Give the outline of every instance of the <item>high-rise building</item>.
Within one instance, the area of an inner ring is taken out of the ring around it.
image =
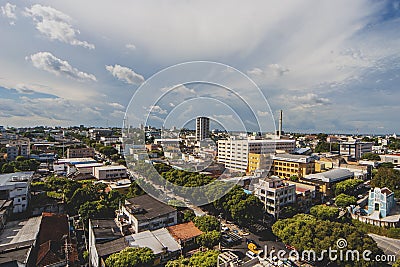
[[[196,141],[201,141],[207,138],[209,138],[209,118],[205,117],[197,117],[196,122]]]
[[[26,158],[29,158],[30,154],[30,140],[27,138],[19,138],[21,139],[11,140],[10,139],[9,144],[6,145],[7,153],[7,159],[11,161],[15,160],[18,156],[22,156]]]

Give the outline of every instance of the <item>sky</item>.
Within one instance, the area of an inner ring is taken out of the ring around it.
[[[268,120],[267,127],[276,122],[280,108],[284,114],[284,130],[298,132],[367,133],[400,133],[399,113],[400,109],[400,1],[341,0],[337,1],[303,0],[281,1],[194,1],[188,0],[140,1],[128,0],[112,1],[76,0],[0,1],[0,126],[33,126],[37,125],[66,126],[85,124],[95,126],[121,126],[127,109],[129,118],[149,115],[155,119],[151,123],[165,123],[167,119],[182,117],[168,124],[181,127],[195,116],[207,115],[226,128],[237,129],[238,113],[242,125],[250,125],[255,119]],[[217,80],[228,84],[235,92],[229,92],[219,85],[199,86],[189,82],[188,78],[204,80],[214,75],[212,67],[191,74],[186,68],[165,69],[175,65],[193,61],[217,62],[232,74]],[[165,84],[154,82],[151,91],[145,86],[153,76],[160,72],[164,73]],[[159,101],[136,101],[131,98],[152,99],[159,94],[164,97]],[[246,105],[252,109],[253,115],[245,110]],[[250,80],[261,90],[261,96]]]

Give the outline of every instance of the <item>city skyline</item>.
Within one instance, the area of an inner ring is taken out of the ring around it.
[[[127,1],[117,5],[87,1],[83,4],[75,2],[36,1],[27,3],[23,1],[0,1],[0,31],[3,37],[3,48],[0,53],[0,115],[1,125],[18,126],[48,125],[53,126],[89,125],[104,126],[121,126],[129,100],[143,82],[162,69],[182,62],[200,60],[222,62],[249,76],[260,88],[271,108],[272,116],[277,121],[279,109],[284,109],[284,129],[288,132],[310,132],[388,134],[399,133],[398,117],[400,93],[398,89],[400,64],[399,1],[360,1],[322,3],[315,1],[297,1],[285,4],[260,1],[250,5],[239,2],[226,10],[226,3],[201,2],[187,5],[183,2],[165,3]],[[192,92],[192,88],[183,87],[176,94],[178,102]],[[160,116],[173,110],[172,106],[151,107]]]

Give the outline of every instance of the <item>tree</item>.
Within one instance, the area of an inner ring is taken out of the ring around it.
[[[285,206],[281,209],[279,214],[279,218],[288,218],[292,217],[297,214],[298,214],[300,209],[298,205],[296,204],[290,204]]]
[[[194,221],[194,223],[201,231],[206,232],[215,230],[219,231],[220,229],[220,224],[219,220],[215,217],[210,215],[205,215],[203,216],[195,217],[193,221]]]
[[[149,248],[132,248],[130,247],[125,249],[120,252],[113,254],[106,259],[106,265],[116,267],[145,267],[152,266],[154,262],[155,258],[153,251]]]
[[[317,218],[317,219],[324,220],[334,221],[338,218],[339,214],[339,209],[335,207],[331,207],[324,205],[319,205],[312,207],[310,210],[310,214]]]
[[[297,182],[299,180],[298,176],[294,175],[293,175],[289,177],[289,180],[295,182]]]
[[[364,232],[349,224],[334,222],[327,220],[320,220],[311,215],[303,214],[298,214],[292,218],[280,220],[273,224],[272,229],[273,233],[281,239],[285,244],[289,244],[296,248],[300,255],[304,250],[314,250],[317,255],[323,255],[322,250],[334,249],[338,249],[337,244],[338,239],[343,238],[347,240],[346,250],[356,250],[360,252],[367,250],[371,251],[370,259],[374,259],[375,255],[381,255],[382,251],[377,246],[374,240]],[[355,266],[359,267],[366,266],[382,266],[380,262],[366,261],[360,256],[360,261],[351,262],[351,266]],[[332,265],[337,266],[350,266],[348,261],[341,261],[339,259]],[[327,266],[329,262],[329,257],[325,257],[323,260],[318,259],[319,266]]]
[[[378,169],[383,168],[393,168],[396,166],[391,162],[382,162],[384,163],[380,163],[378,166]]]
[[[218,256],[220,252],[216,250],[207,250],[209,251],[202,252],[198,252],[194,254],[189,258],[184,258],[182,257],[176,260],[169,261],[165,266],[168,267],[193,267],[197,266],[206,267],[213,267],[217,266],[217,264]]]
[[[192,210],[188,209],[184,211],[183,210],[183,215],[182,222],[189,222],[193,220],[196,216],[194,212]]]
[[[395,193],[395,197],[400,197],[400,171],[391,168],[387,168],[383,167],[379,168],[374,176],[371,181],[371,186],[374,187],[379,187],[381,188],[386,187],[393,191]]]
[[[118,151],[112,146],[104,146],[99,148],[99,152],[102,153],[108,157],[114,154],[117,154]]]
[[[219,230],[214,230],[212,231],[206,232],[202,234],[196,238],[196,243],[201,246],[208,248],[212,248],[219,243],[219,242],[221,238],[221,234]]]
[[[335,205],[339,207],[343,208],[347,207],[351,205],[355,205],[357,203],[357,199],[353,196],[351,196],[341,193],[343,194],[338,195],[335,200]]]
[[[339,182],[335,186],[335,194],[336,196],[341,194],[343,193],[349,195],[356,195],[356,190],[357,188],[363,181],[359,179],[350,179]]]
[[[369,152],[366,153],[365,152],[362,156],[362,159],[368,160],[379,161],[381,160],[380,156],[377,154]]]
[[[3,164],[1,171],[3,173],[10,173],[14,172],[14,168],[11,164],[5,163],[7,164]]]
[[[16,161],[20,162],[25,160],[27,159],[23,156],[17,156],[16,159]]]

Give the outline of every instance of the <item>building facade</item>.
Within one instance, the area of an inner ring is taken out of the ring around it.
[[[271,170],[271,173],[284,179],[290,178],[292,176],[297,176],[299,179],[307,175],[315,172],[315,161],[313,157],[303,155],[281,154],[277,154],[273,156],[272,155],[273,163]]]
[[[258,197],[264,205],[264,208],[266,212],[272,215],[276,218],[279,218],[279,214],[282,207],[291,203],[295,203],[296,199],[296,185],[287,183],[278,177],[273,176],[270,178],[260,179],[258,183],[254,184],[254,195]]]
[[[346,156],[353,159],[357,159],[357,160],[361,158],[363,154],[372,152],[372,146],[375,144],[371,142],[365,142],[355,141],[353,142],[343,142],[339,144],[340,148],[340,155],[345,156]]]
[[[15,160],[18,156],[22,156],[26,158],[29,158],[30,154],[30,142],[28,138],[20,138],[22,139],[10,140],[9,142],[6,146],[7,152],[7,158],[10,162],[11,161]]]
[[[67,151],[67,158],[92,158],[96,155],[95,154],[94,148],[68,148]]]
[[[223,163],[226,168],[238,171],[247,172],[249,171],[249,153],[255,154],[266,155],[273,153],[277,150],[283,150],[289,153],[295,149],[295,140],[247,140],[249,139],[242,140],[238,140],[231,139],[227,140],[218,140],[218,150],[217,159],[219,163]],[[252,165],[252,169],[256,166]]]
[[[371,214],[375,212],[379,213],[379,218],[383,218],[387,217],[392,209],[395,205],[394,194],[392,191],[385,187],[386,188],[374,188],[369,191],[368,208],[368,213]]]
[[[209,118],[205,117],[197,117],[196,120],[196,141],[201,141],[207,138],[209,138]]]
[[[26,211],[29,202],[30,196],[30,186],[34,172],[15,172],[17,173],[1,174],[0,177],[0,199],[5,200],[12,200],[12,213],[20,213]]]
[[[126,167],[121,165],[116,166],[108,165],[110,166],[93,167],[93,174],[97,180],[114,180],[126,178],[128,177],[127,169]]]

